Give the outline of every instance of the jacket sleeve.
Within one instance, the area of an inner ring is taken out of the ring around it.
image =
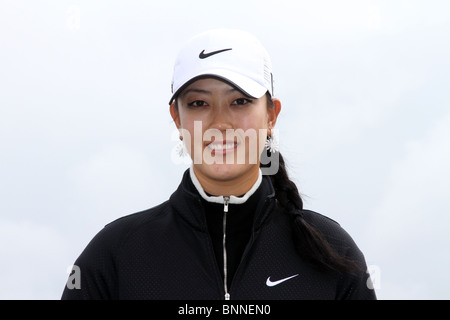
[[[362,268],[354,274],[346,274],[341,276],[338,287],[337,295],[336,299],[341,300],[377,300],[376,295],[370,276],[364,255],[352,238],[342,227],[341,230],[346,246],[345,254],[347,258],[354,261]]]
[[[106,226],[93,238],[76,260],[73,267],[72,272],[69,276],[61,297],[62,300],[93,300],[114,299],[116,290],[115,255],[117,241],[115,232]]]
[[[348,257],[352,259],[357,262],[361,266],[362,270],[355,274],[349,274],[341,276],[340,282],[338,288],[337,295],[336,299],[341,300],[377,300],[376,295],[364,257],[361,251],[355,245],[351,249],[352,253]]]
[[[341,274],[338,279],[336,295],[335,299],[340,300],[376,300],[376,294],[373,287],[368,270],[365,258],[362,252],[353,239],[345,229],[341,227],[339,223],[328,217],[313,211],[307,210],[303,211],[310,223],[314,225],[326,238],[330,244],[337,252],[358,264],[361,269],[353,274]]]

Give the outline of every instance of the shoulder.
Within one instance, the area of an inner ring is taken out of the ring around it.
[[[138,212],[127,215],[121,217],[106,224],[104,228],[107,229],[117,229],[132,230],[142,225],[160,218],[166,214],[168,206],[168,200],[158,205]]]
[[[338,222],[327,216],[322,214],[315,211],[309,210],[303,209],[305,210],[301,210],[301,214],[305,221],[324,232],[325,233],[336,233],[341,234],[339,233],[345,232]]]
[[[127,237],[143,228],[150,227],[154,224],[156,225],[168,215],[169,211],[168,200],[158,205],[145,210],[126,215],[110,222],[104,226],[104,228],[99,232],[97,236],[108,238],[113,237],[120,242],[124,241]]]
[[[167,213],[167,201],[148,209],[130,214],[119,218],[108,223],[92,238],[82,254],[85,257],[89,257],[93,255],[98,255],[98,251],[108,255],[116,255],[122,246],[130,236],[144,228],[152,228],[153,223],[157,225],[159,221],[163,220]]]
[[[342,254],[349,255],[356,257],[361,258],[361,252],[358,247],[351,235],[336,221],[329,217],[320,213],[310,210],[302,210],[301,213],[304,220],[322,234],[333,247]]]

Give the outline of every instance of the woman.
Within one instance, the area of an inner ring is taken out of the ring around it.
[[[187,152],[192,160],[192,165],[185,172],[178,188],[167,201],[151,209],[121,218],[109,224],[97,234],[75,262],[81,280],[77,287],[69,277],[62,299],[328,299],[377,299],[370,285],[365,258],[352,239],[336,222],[318,213],[304,209],[296,185],[289,179],[282,156],[277,149],[274,127],[281,108],[281,102],[273,96],[273,75],[269,56],[258,40],[248,33],[236,30],[219,29],[202,33],[189,40],[179,52],[174,69],[170,112]]]

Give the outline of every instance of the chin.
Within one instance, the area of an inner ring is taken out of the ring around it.
[[[203,164],[198,166],[197,168],[212,179],[219,180],[231,180],[236,178],[244,174],[251,169],[255,165],[241,164]]]

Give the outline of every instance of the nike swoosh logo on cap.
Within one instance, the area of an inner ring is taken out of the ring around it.
[[[275,286],[279,284],[295,277],[299,275],[300,274],[297,274],[292,276],[276,281],[271,282],[270,277],[267,278],[266,285],[270,287],[271,287]]]
[[[224,49],[220,50],[207,53],[206,54],[204,49],[202,52],[200,52],[199,57],[200,59],[204,59],[216,54],[227,51],[232,50],[232,48],[228,48],[230,49]]]

